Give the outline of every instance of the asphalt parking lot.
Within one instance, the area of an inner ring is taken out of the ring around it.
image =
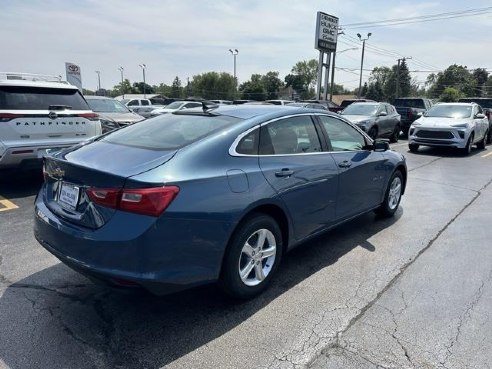
[[[492,145],[483,150],[474,149],[469,157],[464,157],[453,151],[422,148],[418,153],[408,153],[406,141],[401,141],[392,148],[406,154],[409,173],[408,187],[396,216],[391,219],[379,219],[372,214],[366,214],[294,250],[287,255],[271,288],[256,299],[245,302],[234,302],[223,296],[214,285],[158,298],[142,293],[120,293],[94,284],[62,264],[37,244],[32,234],[32,203],[42,180],[40,172],[0,171],[0,368],[382,368],[488,368],[492,360],[492,325],[489,308],[492,303],[492,257],[490,220],[492,216]]]

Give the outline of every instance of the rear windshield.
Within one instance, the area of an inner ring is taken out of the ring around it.
[[[345,108],[342,112],[343,115],[372,115],[376,114],[377,111],[379,106],[378,104],[359,104],[355,103],[357,104],[352,104]]]
[[[182,114],[166,114],[154,118],[148,119],[112,133],[102,138],[102,141],[122,145],[149,149],[158,150],[170,150],[179,148],[190,144],[232,124],[241,120],[237,118],[226,116],[213,116]]]
[[[99,99],[87,98],[87,101],[90,107],[94,112],[117,113],[130,113],[129,109],[118,101],[110,99]]]
[[[460,101],[458,102],[474,102],[478,104],[483,108],[492,109],[492,99],[483,98],[479,99],[467,98],[462,98],[458,100]]]
[[[0,86],[0,109],[7,110],[49,110],[49,106],[63,106],[68,109],[79,110],[90,110],[85,100],[77,89],[49,88],[10,86]]]
[[[421,99],[396,99],[393,105],[396,106],[406,107],[417,108],[425,109],[426,108],[423,100]]]

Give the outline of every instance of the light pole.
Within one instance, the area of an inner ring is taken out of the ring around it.
[[[98,76],[98,92],[100,93],[101,88],[100,73],[102,72],[98,71],[95,71],[95,72]]]
[[[238,54],[238,49],[229,49],[229,52],[233,55],[234,61],[234,73],[235,87],[237,90],[237,86],[236,69],[236,57]]]
[[[347,51],[353,50],[357,50],[359,48],[357,47],[351,47],[353,48],[348,48],[334,53],[333,55],[332,66],[331,78],[330,95],[330,100],[328,101],[332,101],[332,98],[334,89],[334,85],[335,65],[335,58],[337,54],[340,54]]]
[[[123,99],[124,97],[125,92],[124,85],[124,80],[123,75],[124,69],[121,65],[118,69],[120,71],[121,77],[121,86],[123,94]]]
[[[146,98],[146,85],[145,72],[146,66],[147,65],[143,64],[138,65],[142,68],[143,76],[143,88],[144,98]]]
[[[368,40],[372,33],[368,33],[366,38],[363,39],[361,35],[361,34],[358,33],[357,35],[359,39],[359,40],[363,42],[362,54],[361,59],[360,78],[358,93],[358,98],[360,98],[361,94],[362,72],[363,70],[364,53],[365,49],[365,41]]]

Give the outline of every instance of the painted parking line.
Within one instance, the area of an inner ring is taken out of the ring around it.
[[[6,199],[1,196],[0,197],[0,212],[5,211],[16,209],[19,207],[9,200]]]
[[[490,152],[488,153],[481,156],[483,158],[484,158],[492,155],[492,152]]]

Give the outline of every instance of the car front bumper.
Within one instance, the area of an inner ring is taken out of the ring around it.
[[[426,127],[420,126],[416,127],[411,125],[409,132],[408,139],[408,144],[411,145],[415,144],[425,146],[448,147],[461,148],[465,148],[472,131],[468,128],[452,128],[454,127],[446,128]]]

